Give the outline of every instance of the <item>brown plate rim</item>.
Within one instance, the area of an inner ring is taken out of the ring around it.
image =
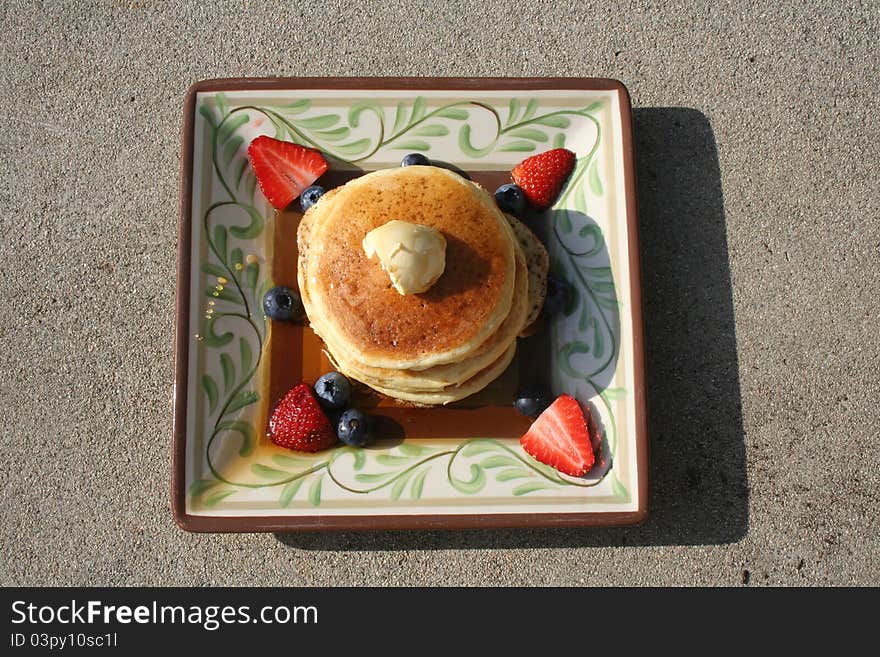
[[[606,78],[510,78],[318,77],[296,78],[273,77],[208,79],[194,83],[186,93],[182,124],[175,333],[171,498],[173,518],[182,529],[193,532],[272,532],[295,531],[414,530],[540,527],[618,526],[638,524],[646,518],[648,511],[649,469],[643,316],[631,99],[628,89],[620,80]],[[622,512],[459,514],[331,516],[242,516],[230,517],[193,515],[186,512],[185,467],[191,256],[191,215],[193,150],[196,96],[201,92],[280,89],[482,90],[617,90],[620,105],[629,260],[634,369],[635,439],[639,504],[635,511]]]

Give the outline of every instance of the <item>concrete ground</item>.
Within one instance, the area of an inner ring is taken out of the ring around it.
[[[0,228],[0,397],[3,505],[0,526],[0,585],[454,585],[497,584],[880,585],[880,453],[878,323],[880,228],[880,96],[876,58],[880,12],[877,3],[816,3],[668,2],[574,2],[458,1],[179,3],[176,12],[157,2],[3,2],[0,8]],[[187,86],[201,78],[262,75],[609,76],[628,84],[635,108],[651,409],[653,498],[651,518],[640,528],[609,530],[395,533],[284,536],[187,534],[175,527],[169,507],[173,311],[181,105]]]

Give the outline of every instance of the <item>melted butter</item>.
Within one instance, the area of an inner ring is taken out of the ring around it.
[[[367,257],[371,259],[376,255],[384,271],[388,274],[393,286],[401,295],[422,293],[426,291],[438,280],[445,270],[446,240],[440,232],[430,227],[399,220],[393,220],[367,233],[363,241],[362,246]]]

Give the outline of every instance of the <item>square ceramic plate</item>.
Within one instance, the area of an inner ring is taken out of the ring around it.
[[[174,517],[183,528],[195,531],[239,531],[609,525],[638,523],[646,513],[648,471],[644,387],[644,368],[630,100],[623,84],[602,79],[361,79],[251,79],[206,81],[194,85],[186,98],[183,135],[178,269],[173,494]],[[275,213],[262,197],[245,156],[248,143],[261,133],[321,148],[332,166],[321,182],[334,186],[364,171],[397,166],[403,154],[416,151],[458,166],[491,191],[508,179],[511,168],[526,156],[561,145],[577,153],[577,165],[553,209],[525,219],[548,245],[554,274],[569,281],[575,290],[571,303],[536,336],[522,341],[512,367],[482,394],[450,407],[409,409],[385,399],[361,399],[378,418],[380,441],[364,450],[341,447],[311,455],[282,450],[263,437],[268,409],[290,385],[329,370],[318,340],[308,327],[271,325],[262,315],[260,297],[273,284],[295,285],[295,236],[298,213]],[[517,439],[529,424],[509,407],[518,380],[545,380],[556,394],[570,393],[592,409],[602,439],[597,466],[582,479],[561,475],[524,454]]]

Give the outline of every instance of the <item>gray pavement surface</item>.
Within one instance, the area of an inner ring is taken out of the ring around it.
[[[876,54],[880,13],[878,3],[606,2],[216,2],[3,2],[0,6],[0,337],[1,510],[0,585],[533,585],[880,585],[880,453],[878,323],[880,231],[880,95]],[[176,528],[169,507],[173,312],[181,107],[187,86],[201,78],[263,75],[608,76],[625,81],[634,100],[650,375],[653,495],[652,516],[641,528],[615,529],[298,535],[192,535]]]

